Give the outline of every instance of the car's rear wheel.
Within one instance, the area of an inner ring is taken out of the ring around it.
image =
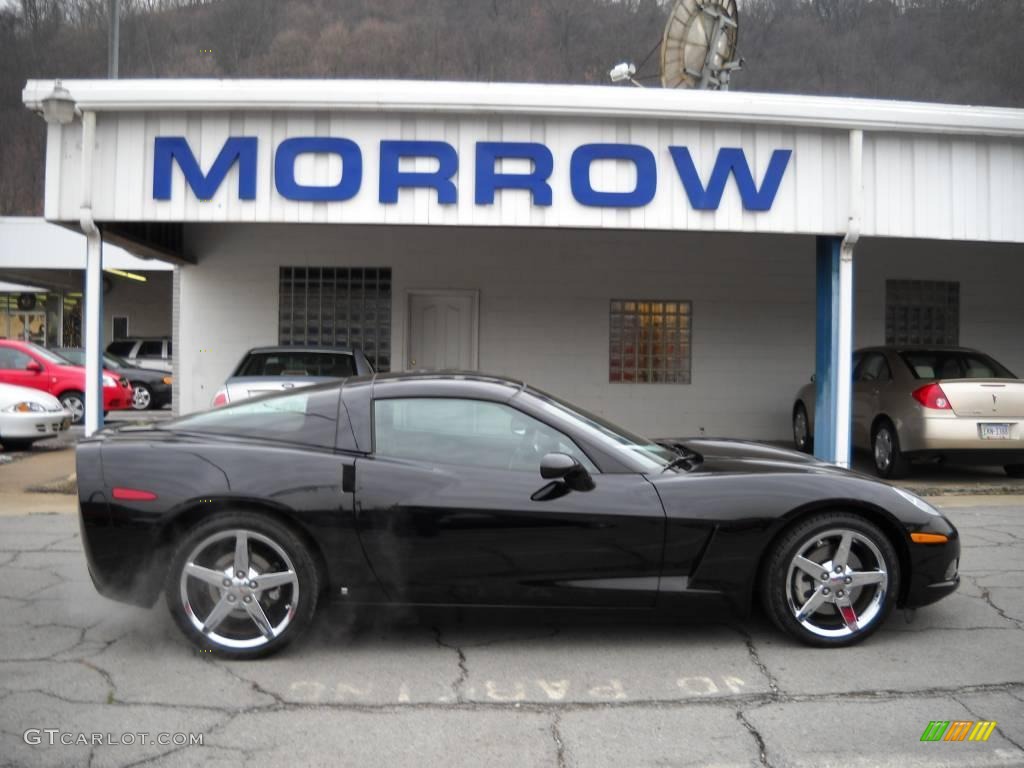
[[[1009,477],[1016,478],[1024,478],[1024,464],[1012,464],[1004,466],[1004,470]]]
[[[880,477],[888,479],[895,479],[905,477],[909,474],[910,468],[909,461],[901,450],[897,431],[890,421],[882,421],[875,427],[872,438],[872,451],[876,473]]]
[[[62,393],[58,398],[61,403],[71,414],[71,423],[76,425],[84,422],[85,410],[85,401],[83,393],[74,390]]]
[[[271,518],[251,513],[232,512],[216,516],[193,528],[180,542],[172,559],[165,589],[167,604],[178,626],[199,647],[229,658],[241,659],[261,657],[278,651],[301,634],[312,620],[319,593],[319,579],[316,566],[306,546],[291,529]]]
[[[809,418],[805,407],[802,403],[798,403],[794,410],[793,417],[793,436],[796,449],[805,453],[810,453],[813,449],[813,437],[810,432]]]
[[[151,390],[145,384],[136,382],[132,384],[133,388],[132,407],[135,410],[146,410],[152,407],[153,400]]]
[[[898,557],[891,542],[877,526],[859,516],[843,513],[822,513],[800,522],[784,533],[774,546],[761,576],[763,604],[772,621],[781,629],[807,644],[822,647],[840,647],[860,642],[878,629],[892,610],[899,588],[900,578]]]

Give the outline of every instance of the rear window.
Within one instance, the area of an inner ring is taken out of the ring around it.
[[[243,361],[234,375],[239,376],[266,377],[266,376],[299,377],[301,376],[343,378],[357,375],[354,358],[351,354],[307,351],[283,351],[250,353]]]
[[[326,384],[325,387],[305,388],[297,392],[250,400],[187,416],[168,423],[161,428],[177,431],[250,438],[328,448],[335,447],[340,386]]]
[[[163,341],[144,341],[141,345],[138,354],[141,357],[162,357],[163,351]]]
[[[1017,378],[1013,373],[989,356],[978,353],[951,351],[907,351],[899,353],[899,357],[905,362],[915,379],[931,380],[936,379],[1008,378]]]
[[[135,341],[117,341],[110,343],[107,347],[107,352],[120,356],[128,356],[131,352],[135,345]]]

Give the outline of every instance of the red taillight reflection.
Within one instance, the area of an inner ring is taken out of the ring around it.
[[[951,408],[947,398],[941,387],[938,383],[931,383],[919,388],[912,393],[912,396],[922,405],[927,408],[941,410],[947,410]]]
[[[142,501],[157,500],[157,494],[144,490],[120,487],[115,487],[112,492],[113,498],[119,500]]]
[[[212,407],[217,407],[222,406],[228,404],[228,398],[226,390],[222,389],[216,393],[212,403]]]

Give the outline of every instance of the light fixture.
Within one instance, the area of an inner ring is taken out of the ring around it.
[[[627,81],[634,82],[633,77],[636,72],[636,66],[630,62],[622,62],[613,67],[609,73],[611,81],[617,83]]]
[[[62,84],[61,79],[55,80],[53,91],[42,100],[42,111],[45,121],[50,124],[55,123],[63,125],[70,123],[74,119],[75,111],[75,102],[70,93]]]
[[[129,272],[114,268],[104,268],[104,272],[109,273],[124,278],[141,282],[147,282],[147,278],[144,276]]]

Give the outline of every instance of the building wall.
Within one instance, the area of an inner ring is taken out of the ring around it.
[[[103,316],[103,337],[108,343],[113,337],[113,316],[128,315],[129,335],[134,336],[170,336],[172,328],[172,272],[148,272],[144,283],[111,276],[113,287],[104,297]]]
[[[814,238],[794,236],[619,231],[294,225],[198,225],[187,228],[188,249],[199,256],[199,265],[181,268],[179,363],[181,369],[179,407],[183,413],[208,407],[216,390],[248,347],[277,343],[279,266],[390,266],[393,271],[392,347],[393,369],[404,368],[406,290],[415,289],[472,289],[480,291],[480,369],[523,379],[643,433],[665,436],[699,434],[786,439],[793,396],[813,372],[815,323]],[[1012,340],[1024,326],[1024,304],[1018,300],[1019,285],[1024,284],[1024,259],[1021,247],[893,241],[864,241],[857,254],[857,345],[883,342],[885,277],[961,280],[961,341],[986,348],[1011,367],[1024,372],[1024,350]],[[693,302],[692,383],[688,385],[608,383],[609,300],[613,299],[685,299]]]

